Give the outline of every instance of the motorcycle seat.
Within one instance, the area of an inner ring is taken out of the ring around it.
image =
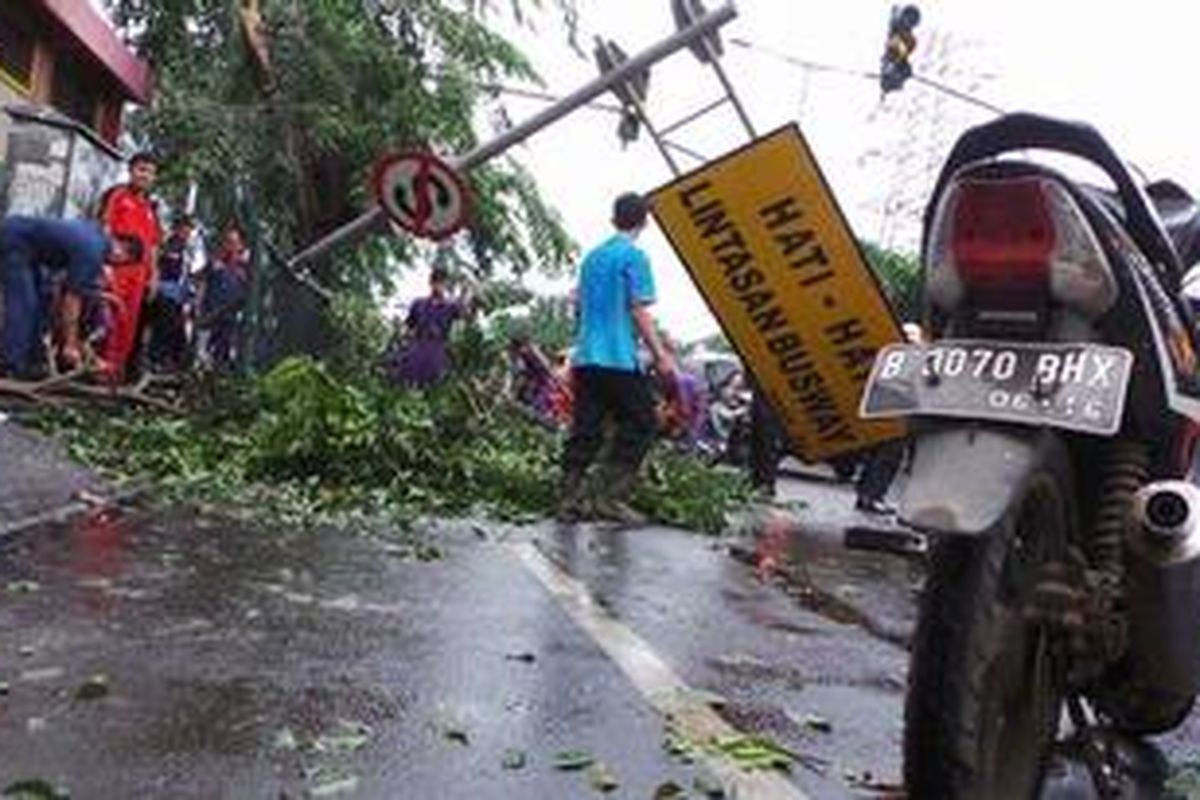
[[[1200,263],[1200,204],[1184,189],[1175,182],[1168,180],[1161,180],[1146,186],[1146,192],[1160,217],[1166,231],[1176,248],[1185,271]]]
[[[1200,204],[1182,187],[1170,180],[1161,180],[1145,186],[1145,192],[1169,239],[1178,254],[1184,273],[1200,263]],[[1083,195],[1102,206],[1127,225],[1128,219],[1121,199],[1115,191],[1083,183],[1079,187]]]

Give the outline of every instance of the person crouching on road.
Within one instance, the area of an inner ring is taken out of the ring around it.
[[[676,370],[672,357],[660,341],[649,306],[655,302],[655,288],[648,258],[634,243],[647,222],[648,204],[639,194],[626,193],[616,199],[612,213],[616,234],[587,254],[580,270],[576,299],[577,331],[572,359],[574,404],[571,430],[564,449],[562,488],[558,519],[568,523],[584,517],[587,471],[603,446],[606,422],[614,423],[613,439],[608,450],[600,494],[594,506],[598,516],[625,524],[639,524],[645,521],[628,503],[640,465],[653,442],[656,426],[654,399],[648,379],[640,369],[636,340],[639,335],[650,351],[661,380],[673,385]]]
[[[111,263],[137,262],[141,258],[140,245],[136,240],[120,237],[107,237],[99,223],[92,220],[65,220],[54,218],[11,216],[0,223],[0,269],[4,290],[3,356],[6,373],[21,379],[36,377],[42,365],[38,363],[40,333],[46,329],[50,314],[45,287],[52,271],[64,272],[64,285],[59,318],[60,363],[69,370],[80,366],[83,360],[79,337],[83,301],[99,296],[102,270],[106,259]]]

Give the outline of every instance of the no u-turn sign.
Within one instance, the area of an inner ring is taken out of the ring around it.
[[[418,237],[439,240],[449,237],[465,225],[470,207],[469,191],[462,177],[449,165],[431,153],[421,152],[391,154],[381,160],[375,168],[374,184],[378,201],[390,218],[403,228]]]

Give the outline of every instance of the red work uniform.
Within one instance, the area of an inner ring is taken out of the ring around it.
[[[142,243],[142,259],[137,262],[111,266],[112,281],[109,290],[121,301],[121,307],[115,311],[104,349],[104,358],[112,368],[114,378],[122,379],[134,350],[143,300],[152,274],[152,260],[161,236],[156,212],[149,197],[126,186],[118,186],[108,192],[103,203],[101,221],[110,234],[134,237]]]

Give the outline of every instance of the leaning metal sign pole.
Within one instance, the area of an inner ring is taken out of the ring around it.
[[[692,45],[736,18],[737,11],[733,1],[695,20],[694,24],[661,41],[529,119],[467,153],[447,160],[457,171],[465,172],[494,158],[587,103],[626,82],[652,65]],[[386,217],[382,208],[377,202],[369,211],[327,235],[289,259],[287,266],[290,272],[303,264],[328,253],[336,247],[363,239],[372,233]]]
[[[658,144],[676,180],[649,194],[655,218],[734,348],[755,377],[756,386],[775,411],[789,436],[792,452],[807,461],[822,461],[902,436],[905,428],[894,421],[870,421],[859,418],[859,400],[876,351],[900,338],[899,326],[797,124],[760,137],[723,67],[720,35],[715,31],[696,40],[691,49],[701,63],[714,69],[724,95],[670,125],[655,129],[634,92],[629,105]],[[750,143],[683,175],[665,150],[673,144],[666,138],[726,104],[732,106]],[[684,31],[704,15],[703,0],[670,0],[677,25]]]
[[[719,31],[714,29],[692,40],[689,47],[701,64],[714,70],[723,92],[720,98],[662,128],[656,127],[648,112],[644,85],[639,92],[636,79],[614,86],[614,91],[627,109],[635,115],[650,136],[673,175],[680,176],[683,172],[670,151],[677,151],[704,163],[710,160],[671,140],[668,136],[728,104],[732,106],[749,139],[757,139],[757,133],[746,109],[721,63],[723,52]],[[706,17],[703,0],[671,0],[672,12],[680,32],[694,30],[698,22]],[[597,56],[603,74],[611,74],[617,65],[623,63],[623,57],[615,42],[597,36]]]

